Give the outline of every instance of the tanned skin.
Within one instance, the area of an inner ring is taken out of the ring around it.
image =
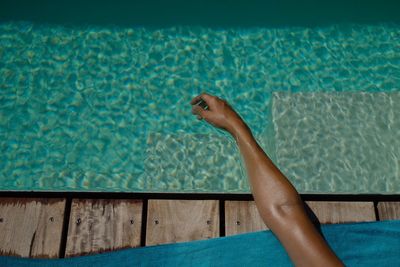
[[[322,266],[326,267],[335,266],[344,266],[340,260],[325,241],[310,220],[305,210],[304,205],[297,191],[287,178],[274,164],[259,145],[253,136],[251,131],[244,121],[225,100],[219,98],[205,93],[203,93],[191,99],[192,113],[196,115],[199,120],[203,119],[212,125],[227,131],[233,136],[239,148],[241,155],[244,160],[252,194],[261,217],[266,225],[276,236],[284,247],[295,266],[305,266],[303,267]],[[208,109],[204,109],[198,105],[194,105],[202,99],[208,105]]]

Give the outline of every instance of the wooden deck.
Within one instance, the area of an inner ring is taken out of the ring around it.
[[[14,255],[23,257],[60,258],[91,254],[126,248],[204,239],[222,236],[226,236],[267,229],[260,217],[254,202],[250,196],[241,197],[225,195],[215,195],[202,198],[201,195],[185,195],[181,197],[174,195],[170,200],[167,193],[160,197],[156,195],[124,198],[116,198],[82,197],[37,197],[8,194],[0,198],[0,255]],[[347,197],[332,197],[332,201],[324,197],[308,197],[302,195],[311,219],[321,224],[400,219],[400,198],[396,196],[390,198],[380,197],[376,198],[351,196]]]

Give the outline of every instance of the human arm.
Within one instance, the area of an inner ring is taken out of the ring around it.
[[[341,262],[318,232],[308,217],[299,194],[290,182],[273,163],[259,145],[253,136],[250,129],[243,120],[230,106],[226,101],[204,93],[192,99],[191,103],[193,106],[192,112],[197,115],[199,119],[204,119],[211,124],[227,131],[233,136],[238,146],[246,167],[252,193],[258,210],[264,222],[278,238],[286,250],[293,263],[297,266],[344,266]],[[195,105],[194,104],[201,98],[209,105],[209,110],[205,110]]]

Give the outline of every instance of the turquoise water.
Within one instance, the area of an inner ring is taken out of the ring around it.
[[[228,100],[249,125],[260,144],[302,193],[400,193],[399,151],[400,127],[398,122],[400,81],[400,26],[393,24],[364,25],[348,24],[309,28],[303,27],[269,28],[215,28],[184,26],[163,28],[94,26],[70,27],[24,22],[0,23],[0,190],[68,191],[223,192],[249,192],[247,178],[233,139],[192,116],[189,101],[203,90]],[[314,138],[310,151],[290,150],[306,145],[312,126],[317,136],[332,137],[323,139]],[[339,127],[344,122],[348,130],[338,132],[327,130],[327,120]],[[384,144],[377,157],[373,156],[351,161],[358,155],[367,154]],[[347,156],[350,161],[335,163],[333,152]],[[342,151],[355,137],[358,145],[351,151]],[[323,148],[336,143],[342,144],[336,150],[319,152]],[[301,119],[314,121],[300,127],[295,124]],[[349,109],[355,102],[359,107],[356,113]],[[324,113],[314,107],[328,107]],[[376,162],[390,163],[390,169]],[[332,109],[346,112],[328,113]],[[370,168],[377,171],[369,177]],[[343,98],[343,92],[352,92]]]

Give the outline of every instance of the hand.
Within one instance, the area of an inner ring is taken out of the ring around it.
[[[226,101],[215,96],[210,95],[205,93],[202,93],[191,100],[192,109],[192,113],[196,115],[199,120],[204,119],[209,123],[216,127],[226,130],[232,134],[239,127],[245,125],[243,120]],[[208,106],[208,111],[199,106],[195,104],[202,99]]]

